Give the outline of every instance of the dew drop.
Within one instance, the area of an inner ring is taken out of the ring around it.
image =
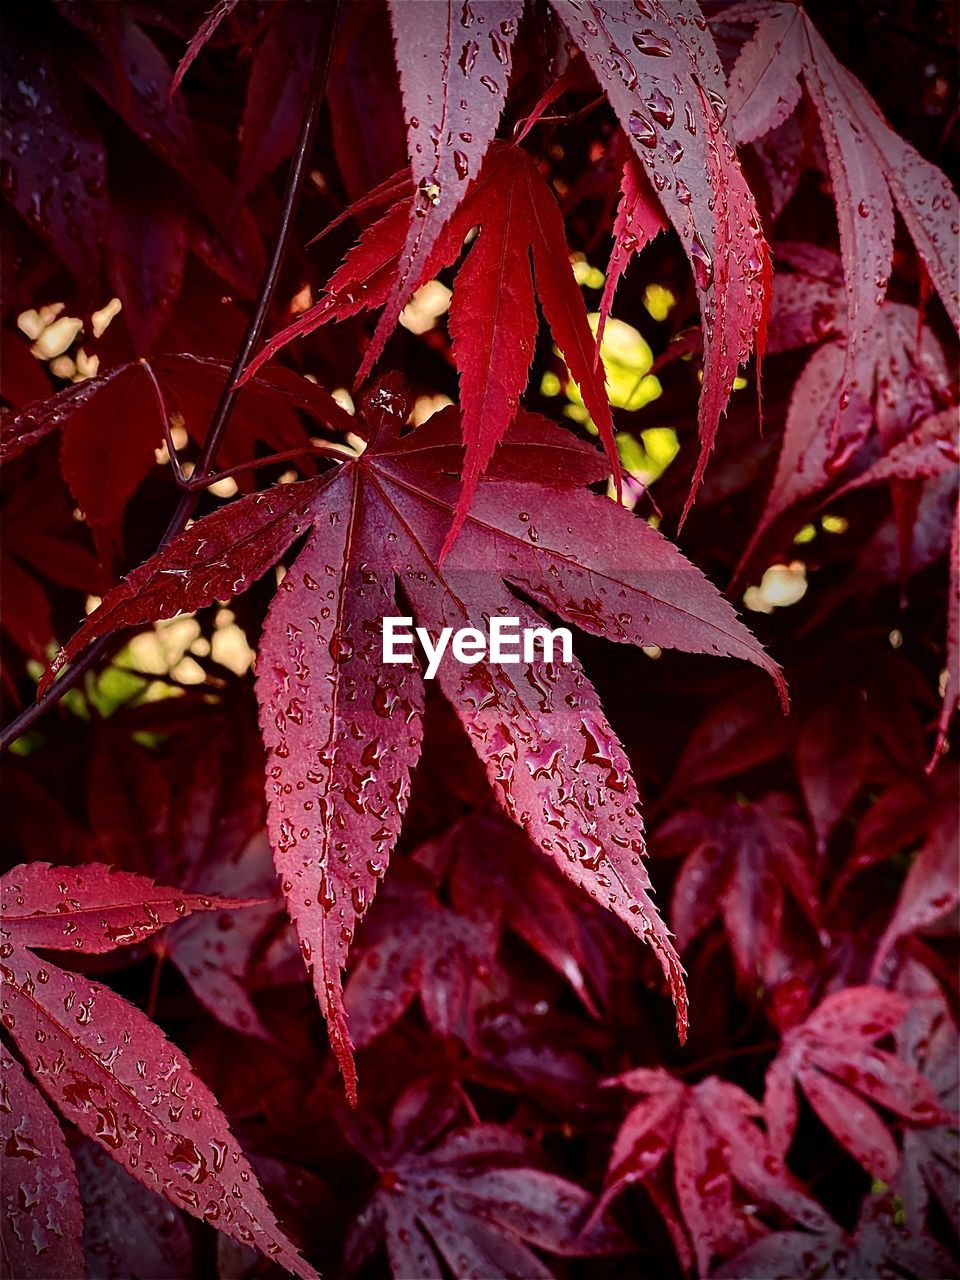
[[[695,232],[692,238],[690,252],[697,285],[699,289],[706,290],[711,287],[713,280],[713,261],[699,234]]]
[[[476,41],[470,40],[463,46],[458,63],[464,75],[466,76],[470,75],[476,62],[479,51],[479,46]]]
[[[673,125],[675,117],[674,102],[657,88],[649,96],[646,100],[647,107],[654,120],[665,128],[669,128]]]
[[[657,143],[657,132],[649,120],[639,112],[631,111],[629,118],[629,129],[631,134],[642,145],[648,148],[654,148]]]
[[[647,28],[633,34],[633,42],[638,51],[648,56],[659,57],[671,57],[673,52],[671,46],[667,40],[656,35],[651,29]]]

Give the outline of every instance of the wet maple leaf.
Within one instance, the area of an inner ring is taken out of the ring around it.
[[[78,279],[88,281],[95,276],[103,254],[103,230],[107,221],[106,149],[78,86],[63,75],[48,52],[26,44],[12,28],[3,41],[2,77],[10,92],[4,92],[0,132],[5,160],[2,188],[5,198]],[[31,146],[32,121],[40,114],[51,131],[49,147]]]
[[[654,194],[652,186],[637,157],[630,154],[624,163],[619,202],[613,226],[613,243],[600,303],[596,339],[598,361],[606,321],[610,314],[618,284],[632,257],[637,254],[668,225],[662,210]]]
[[[478,980],[495,964],[496,932],[443,905],[432,891],[428,878],[416,867],[405,864],[395,869],[364,927],[362,948],[345,987],[344,1002],[354,1043],[362,1049],[399,1019],[418,994],[427,1021],[439,1037],[455,1035],[467,1042],[473,1041],[474,991]]]
[[[900,442],[892,446],[886,454],[839,490],[840,494],[870,484],[929,479],[947,473],[956,468],[960,458],[956,437],[957,408],[955,406],[926,418]]]
[[[225,1025],[240,1032],[269,1038],[253,1003],[247,982],[251,963],[263,939],[274,928],[283,911],[263,830],[265,821],[261,752],[254,726],[236,714],[222,728],[180,748],[177,774],[171,780],[153,752],[130,740],[127,733],[104,727],[93,743],[87,782],[89,818],[102,855],[126,870],[152,875],[189,891],[258,901],[242,909],[199,912],[172,924],[158,944],[158,954],[175,964],[199,1001]],[[122,778],[121,797],[112,789]]]
[[[156,463],[155,451],[164,444],[164,413],[179,415],[193,440],[202,445],[219,395],[229,375],[227,366],[215,360],[179,355],[119,365],[99,377],[88,379],[4,417],[0,455],[7,462],[54,431],[61,431],[61,461],[64,477],[95,536],[103,563],[110,564],[128,500]],[[219,460],[226,467],[249,460],[260,441],[278,451],[305,447],[310,442],[295,410],[301,408],[340,428],[353,422],[323,389],[284,370],[255,381],[233,417],[233,433]]]
[[[35,954],[34,948],[95,956],[145,938],[190,911],[215,909],[230,903],[159,886],[146,878],[95,864],[70,869],[37,862],[12,869],[0,881],[0,928],[3,988],[0,1020],[26,1058],[35,1081],[62,1114],[146,1186],[242,1242],[252,1244],[302,1278],[315,1276],[280,1230],[251,1169],[212,1093],[193,1072],[189,1063],[147,1017],[109,989]]]
[[[797,818],[788,796],[772,792],[753,804],[731,802],[718,795],[706,795],[696,807],[676,813],[656,830],[656,850],[661,856],[683,852],[686,856],[676,881],[671,904],[671,920],[682,952],[720,914],[737,969],[746,984],[754,985],[763,975],[780,936],[787,896],[791,897],[810,921],[817,923],[816,869],[808,830]]]
[[[873,1176],[889,1184],[896,1173],[899,1156],[892,1134],[871,1103],[896,1114],[909,1124],[926,1127],[948,1121],[929,1083],[894,1053],[876,1048],[875,1041],[894,1032],[909,1010],[909,1002],[901,996],[878,987],[849,987],[827,997],[802,1024],[786,1032],[779,1054],[767,1072],[764,1108],[767,1128],[774,1151],[785,1157],[797,1123],[798,1107],[795,1084],[801,1088],[814,1110],[839,1143]]]
[[[414,198],[410,208],[396,276],[357,378],[361,381],[369,374],[396,323],[401,310],[419,284],[441,234],[479,172],[506,101],[514,43],[525,0],[487,0],[476,8],[459,0],[445,0],[429,5],[408,4],[405,0],[390,0],[389,8],[404,107]]]
[[[919,326],[915,308],[887,302],[879,309],[869,344],[860,348],[852,365],[848,362],[849,340],[831,336],[843,322],[827,303],[822,320],[796,324],[794,315],[788,315],[781,331],[779,351],[821,342],[795,382],[788,407],[777,466],[763,513],[740,559],[739,576],[770,529],[788,510],[822,492],[831,491],[852,468],[869,466],[878,451],[889,451],[901,443],[924,419],[936,414],[950,398],[950,375],[944,354],[931,330]],[[800,301],[791,293],[785,305],[791,311]]]
[[[685,520],[696,494],[740,365],[756,350],[758,360],[763,354],[771,275],[769,255],[754,198],[741,170],[727,123],[727,90],[716,48],[701,11],[693,0],[677,0],[672,5],[582,3],[578,0],[551,0],[553,7],[584,54],[607,96],[641,165],[649,173],[656,196],[679,235],[692,266],[703,319],[704,337],[703,383],[699,409],[700,454],[681,518]]]
[[[0,1226],[0,1256],[5,1274],[28,1280],[47,1280],[52,1274],[70,1280],[86,1274],[81,1246],[83,1215],[76,1171],[58,1120],[38,1090],[31,1084],[19,1062],[0,1043],[0,1140],[3,1150],[5,1170],[0,1200],[4,1209]]]
[[[829,1230],[816,1232],[777,1232],[767,1236],[727,1261],[711,1274],[718,1280],[820,1280],[825,1277],[897,1275],[916,1276],[948,1276],[954,1269],[950,1256],[933,1238],[906,1231],[897,1226],[897,1212],[892,1197],[870,1196],[865,1199],[855,1230],[849,1233],[834,1224]]]
[[[367,412],[373,439],[365,454],[317,479],[255,495],[202,520],[108,595],[63,653],[66,658],[107,629],[195,608],[250,584],[309,528],[313,531],[274,599],[261,638],[258,674],[272,840],[284,891],[350,1093],[356,1084],[339,978],[357,923],[373,898],[398,834],[420,741],[422,679],[415,667],[381,663],[382,618],[402,615],[399,589],[419,623],[433,633],[450,624],[477,624],[497,614],[519,618],[521,627],[542,625],[537,604],[591,633],[619,641],[734,656],[756,663],[779,679],[777,669],[708,581],[646,523],[579,487],[606,472],[599,454],[542,419],[524,414],[490,468],[457,542],[441,568],[440,557],[459,490],[458,414],[449,409],[406,437],[398,434],[406,409],[396,392],[381,388]],[[483,662],[463,667],[447,653],[437,670],[440,687],[457,712],[508,815],[577,883],[653,945],[676,998],[681,1035],[687,1022],[681,966],[650,897],[636,790],[624,755],[581,668],[536,662],[513,673]],[[535,603],[526,605],[506,583]]]
[[[322,9],[315,10],[308,6],[282,5],[271,11],[269,24],[256,50],[247,84],[246,97],[240,131],[241,145],[236,202],[240,205],[290,153],[295,143],[305,100],[309,90],[310,76],[318,51],[326,18]]]
[[[170,1203],[130,1175],[97,1144],[80,1135],[73,1147],[73,1158],[76,1166],[84,1215],[83,1244],[88,1276],[127,1277],[131,1280],[176,1280],[188,1273],[193,1264],[193,1245],[187,1221]]]
[[[929,972],[916,962],[909,962],[898,977],[898,989],[912,999],[911,1008],[896,1033],[898,1049],[904,1059],[929,1081],[945,1113],[954,1113],[954,1122],[928,1129],[906,1129],[903,1135],[902,1160],[895,1187],[903,1202],[906,1224],[913,1233],[923,1230],[927,1220],[928,1207],[933,1201],[941,1206],[949,1222],[960,1223],[960,1119],[956,1118],[960,1105],[960,1069],[956,1050],[957,1027],[942,991]]]
[[[827,1213],[807,1195],[772,1148],[758,1122],[762,1111],[759,1103],[735,1085],[712,1076],[690,1087],[661,1069],[640,1068],[607,1081],[644,1096],[628,1113],[614,1142],[597,1215],[630,1184],[652,1181],[669,1161],[672,1166],[673,1195],[692,1243],[700,1274],[707,1274],[712,1259],[740,1249],[764,1230],[755,1216],[757,1201],[767,1211],[818,1230],[830,1223]],[[654,1195],[664,1192],[664,1180],[660,1177]]]
[[[94,12],[81,5],[65,5],[60,12],[74,27],[72,34],[75,70],[149,150],[178,174],[210,233],[215,232],[217,248],[229,271],[242,278],[244,289],[251,289],[262,265],[263,249],[252,213],[235,203],[232,184],[218,165],[219,156],[207,149],[181,95],[174,95],[171,69],[163,52],[136,18],[140,17],[121,5]]]
[[[957,198],[943,172],[927,161],[891,129],[861,83],[837,61],[801,5],[773,3],[734,5],[723,12],[724,21],[744,20],[758,25],[755,34],[743,47],[731,73],[730,102],[737,137],[742,143],[759,137],[782,124],[796,110],[804,87],[817,110],[836,204],[847,306],[848,347],[834,407],[836,411],[876,320],[888,286],[893,258],[895,203],[955,327],[960,328],[960,300],[957,289],[960,266],[957,249],[960,215]]]
[[[592,1198],[582,1188],[534,1165],[535,1153],[518,1132],[490,1123],[468,1128],[449,1128],[458,1108],[425,1082],[417,1082],[404,1092],[394,1106],[389,1130],[382,1135],[355,1133],[354,1143],[380,1173],[380,1185],[353,1225],[346,1247],[347,1266],[352,1273],[383,1240],[392,1272],[398,1280],[411,1276],[440,1280],[448,1267],[455,1275],[502,1276],[509,1280],[549,1280],[553,1274],[536,1250],[567,1257],[587,1257],[623,1252],[629,1243],[618,1230],[601,1219],[587,1223]]]
[[[190,40],[173,76],[169,91],[171,97],[176,93],[189,69],[204,48],[210,41],[224,20],[237,5],[238,0],[219,0],[210,9]]]
[[[468,235],[479,225],[479,232],[456,276],[449,320],[454,359],[460,374],[463,439],[466,447],[462,489],[444,547],[446,553],[459,531],[481,475],[516,413],[532,364],[538,323],[536,297],[595,424],[617,477],[620,473],[611,414],[601,374],[594,367],[594,343],[583,298],[571,269],[556,265],[569,259],[563,223],[555,198],[532,158],[516,146],[493,146],[482,171],[447,224],[416,282],[417,286],[460,257]],[[323,325],[384,304],[396,273],[409,211],[405,203],[395,204],[365,232],[328,283],[324,297],[268,343],[247,368],[247,378],[286,343]],[[384,194],[398,189],[384,183]]]

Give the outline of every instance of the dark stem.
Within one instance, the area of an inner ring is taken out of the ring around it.
[[[195,478],[203,477],[212,470],[239,394],[236,382],[260,343],[289,241],[325,92],[342,0],[334,0],[327,8],[327,22],[308,92],[304,114],[284,193],[281,216],[270,258],[266,266],[256,307],[223,389],[194,473]],[[161,549],[183,530],[194,513],[200,493],[188,492],[182,496],[160,544]]]
[[[297,461],[309,456],[320,456],[333,458],[341,461],[354,459],[356,455],[355,451],[332,442],[323,442],[257,458],[217,472],[212,472],[200,477],[195,473],[187,478],[180,469],[174,468],[178,486],[187,491],[201,491],[223,480],[288,461]]]
[[[717,1052],[692,1063],[684,1064],[676,1070],[679,1075],[686,1075],[699,1072],[708,1067],[740,1057],[755,1055],[776,1051],[780,1046],[780,1040],[773,1040],[765,1042],[754,1043],[724,1050]]]
[[[212,471],[238,396],[236,381],[260,343],[290,238],[325,92],[336,32],[339,25],[342,0],[332,0],[326,7],[327,18],[307,96],[299,134],[284,191],[281,215],[270,256],[263,275],[255,308],[219,400],[194,474],[201,477]],[[117,642],[117,632],[98,639],[32,704],[6,726],[0,736],[0,750],[4,749],[30,728],[48,709],[56,704]],[[159,544],[161,551],[184,529],[195,511],[200,495],[199,489],[184,492]]]

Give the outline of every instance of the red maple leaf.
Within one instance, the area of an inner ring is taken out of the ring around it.
[[[815,1229],[822,1229],[830,1219],[793,1178],[757,1122],[761,1114],[760,1104],[737,1086],[712,1076],[690,1087],[661,1069],[639,1068],[608,1081],[644,1096],[626,1116],[614,1143],[597,1215],[630,1183],[648,1183],[655,1200],[670,1221],[674,1199],[692,1243],[700,1274],[707,1274],[712,1258],[741,1248],[763,1230],[749,1203],[758,1200],[765,1210]],[[672,1193],[663,1175],[666,1162],[672,1163]],[[685,1241],[680,1243],[681,1259],[685,1250]]]
[[[245,498],[194,526],[107,596],[66,648],[67,657],[107,629],[195,608],[252,582],[310,527],[313,531],[275,598],[261,639],[258,686],[265,743],[271,836],[288,904],[351,1092],[355,1080],[340,992],[340,974],[356,925],[372,899],[398,834],[412,768],[419,756],[422,681],[413,666],[381,666],[382,618],[402,615],[398,584],[419,623],[433,633],[452,622],[475,625],[498,612],[538,627],[543,617],[507,589],[507,581],[540,606],[610,639],[742,657],[777,675],[777,670],[711,585],[658,533],[623,509],[578,487],[605,471],[598,454],[541,419],[524,415],[488,473],[454,550],[441,568],[440,555],[458,493],[457,414],[450,409],[406,437],[397,434],[404,410],[394,393],[379,391],[369,414],[377,433],[364,454],[317,479]],[[636,793],[625,757],[580,666],[533,664],[514,677],[483,662],[463,667],[447,654],[437,670],[441,688],[457,710],[503,807],[571,878],[653,944],[674,993],[682,1035],[686,1009],[679,962],[650,897]]]
[[[656,851],[661,855],[684,853],[686,859],[676,880],[671,905],[671,919],[681,952],[720,914],[739,975],[749,987],[763,978],[782,931],[786,897],[792,898],[810,922],[817,923],[818,915],[816,867],[808,831],[798,819],[788,796],[772,792],[754,803],[729,801],[715,794],[704,796],[697,806],[674,814],[656,830]]]
[[[85,1274],[82,1246],[83,1216],[76,1171],[58,1120],[37,1089],[31,1084],[19,1062],[0,1043],[0,1142],[3,1148],[5,1168],[0,1227],[0,1250],[6,1274],[30,1280],[43,1280],[52,1275],[71,1277]]]
[[[960,300],[957,289],[960,266],[957,249],[960,215],[957,198],[945,176],[892,130],[860,82],[837,61],[801,5],[772,2],[731,6],[723,13],[724,21],[742,20],[758,24],[755,35],[742,48],[731,74],[730,103],[737,137],[742,143],[757,138],[783,123],[795,111],[805,87],[817,111],[836,203],[847,305],[848,346],[834,409],[864,349],[887,290],[893,258],[894,201],[956,328],[960,328]]]
[[[719,1280],[818,1280],[824,1276],[871,1276],[884,1274],[926,1276],[949,1275],[954,1268],[952,1258],[933,1238],[900,1228],[894,1197],[880,1195],[865,1198],[854,1232],[846,1232],[834,1223],[826,1232],[777,1232],[767,1236],[727,1261],[712,1274]]]
[[[910,1003],[899,995],[875,986],[848,987],[827,997],[802,1024],[785,1033],[780,1051],[767,1073],[764,1112],[773,1150],[784,1158],[797,1124],[798,1107],[795,1085],[799,1086],[820,1118],[841,1145],[876,1178],[889,1183],[896,1173],[899,1156],[892,1134],[871,1103],[892,1112],[908,1123],[924,1127],[943,1123],[948,1119],[928,1082],[893,1052],[875,1047],[875,1041],[894,1032],[906,1014]]]
[[[462,492],[444,548],[448,550],[461,527],[480,476],[516,414],[533,359],[537,327],[536,296],[600,434],[615,474],[620,475],[612,421],[601,374],[594,368],[594,341],[582,296],[571,269],[556,267],[568,256],[563,221],[553,195],[532,158],[517,146],[492,147],[485,166],[442,232],[414,281],[414,288],[460,257],[466,238],[479,225],[480,230],[457,274],[449,316],[454,358],[459,371],[462,412],[461,427],[466,448]],[[383,217],[366,230],[327,285],[324,297],[271,340],[247,368],[247,379],[286,343],[322,325],[386,303],[397,270],[410,211],[406,201],[392,206]],[[385,184],[381,195],[405,189]],[[364,200],[353,207],[361,212]]]
[[[36,862],[13,869],[0,879],[3,996],[1,1022],[29,1063],[33,1078],[61,1113],[144,1184],[242,1243],[254,1245],[302,1278],[315,1275],[282,1233],[214,1096],[192,1070],[188,1061],[148,1018],[108,988],[36,955],[34,949],[97,955],[140,940],[190,912],[240,904],[158,886],[146,878],[94,864],[74,869]],[[15,1193],[30,1203],[30,1187]]]
[[[379,1173],[379,1186],[354,1223],[346,1248],[348,1266],[354,1271],[383,1240],[393,1276],[442,1280],[445,1264],[456,1274],[496,1275],[523,1280],[550,1280],[552,1273],[535,1250],[574,1258],[622,1252],[628,1243],[618,1230],[601,1219],[587,1223],[592,1199],[582,1188],[535,1165],[536,1153],[516,1131],[490,1123],[468,1128],[450,1128],[460,1107],[456,1096],[425,1081],[412,1084],[397,1101],[386,1133],[354,1128],[353,1142]]]
[[[606,92],[639,162],[649,173],[656,196],[677,232],[692,266],[703,318],[704,338],[703,388],[699,406],[700,454],[683,513],[685,519],[696,494],[740,365],[756,350],[759,359],[763,355],[771,276],[769,256],[754,198],[739,166],[727,120],[727,89],[715,44],[697,4],[682,0],[673,6],[582,4],[575,0],[550,0]]]
[[[156,452],[165,442],[164,420],[169,428],[174,414],[196,443],[203,443],[213,411],[228,376],[228,367],[215,360],[179,355],[121,364],[101,376],[78,383],[4,418],[0,456],[7,462],[57,429],[61,432],[61,463],[65,479],[96,539],[102,562],[111,566],[124,512],[135,490],[156,463]],[[282,370],[252,382],[234,417],[234,432],[220,458],[225,468],[248,461],[260,442],[278,451],[306,449],[310,441],[295,411],[301,408],[340,428],[352,422],[329,395],[311,382]]]

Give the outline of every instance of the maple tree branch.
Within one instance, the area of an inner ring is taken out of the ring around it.
[[[176,482],[181,488],[188,488],[191,479],[184,471],[179,459],[179,452],[174,440],[165,398],[157,378],[148,360],[141,359],[140,364],[151,382],[157,404],[162,425],[165,445]]]
[[[201,475],[197,473],[187,476],[181,472],[182,479],[178,479],[178,485],[189,492],[199,492],[221,481],[270,465],[316,455],[334,458],[340,461],[353,459],[357,456],[355,452],[347,447],[328,442],[305,446],[251,460],[217,472]]]
[[[239,395],[237,380],[260,343],[293,227],[294,218],[305,178],[313,139],[319,119],[331,62],[335,36],[339,23],[342,0],[333,0],[327,11],[327,23],[308,92],[305,109],[284,192],[280,220],[270,257],[264,272],[255,309],[226,381],[193,476],[206,476],[212,469]],[[199,493],[189,492],[183,495],[160,544],[162,549],[184,528],[192,516],[199,499]]]
[[[340,24],[342,0],[333,0],[327,10],[327,17],[305,103],[303,116],[284,191],[280,219],[270,255],[262,277],[254,311],[223,388],[192,479],[206,476],[212,469],[235,407],[239,391],[236,381],[260,342],[291,236],[296,212],[306,175],[309,158],[325,95],[336,33]],[[0,751],[5,749],[32,726],[48,709],[56,704],[117,642],[117,633],[110,633],[95,641],[55,682],[0,733]],[[202,486],[198,485],[183,493],[157,549],[163,550],[186,526],[194,514]],[[169,423],[164,414],[165,434],[169,432]]]

